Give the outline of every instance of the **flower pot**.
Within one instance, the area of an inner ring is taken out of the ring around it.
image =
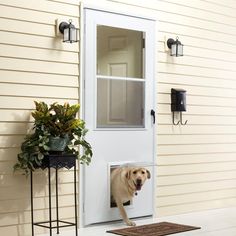
[[[68,144],[69,142],[69,138],[68,136],[60,137],[59,136],[55,137],[51,136],[50,138],[49,136],[49,145],[50,151],[57,152],[63,152]]]

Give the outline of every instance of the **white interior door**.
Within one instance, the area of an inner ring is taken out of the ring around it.
[[[155,22],[150,20],[94,10],[85,9],[85,69],[84,92],[84,119],[89,130],[88,139],[92,146],[94,154],[92,163],[84,168],[84,179],[83,183],[84,189],[84,225],[89,224],[120,219],[118,209],[111,207],[110,202],[110,169],[116,165],[132,162],[133,163],[154,163],[154,128],[153,119],[150,114],[155,105],[154,102],[154,40]],[[143,189],[126,208],[127,213],[129,217],[137,217],[151,215],[153,214],[153,181],[154,177],[149,181],[146,182]],[[152,166],[148,168],[152,172]]]

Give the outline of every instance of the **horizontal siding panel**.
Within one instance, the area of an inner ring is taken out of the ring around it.
[[[31,118],[30,112],[32,111],[23,110],[25,111],[19,110],[1,110],[1,114],[0,121],[3,122],[1,121],[12,122],[29,122]]]
[[[186,32],[188,32],[187,34],[192,36],[193,37],[199,37],[205,39],[209,39],[209,40],[213,39],[217,39],[217,41],[225,42],[226,43],[230,43],[234,41],[236,37],[236,35],[231,34],[227,34],[227,37],[225,37],[225,35],[220,32],[207,30],[208,29],[197,28],[196,26],[196,28],[189,26],[175,24],[173,21],[173,23],[163,22],[160,21],[159,24],[159,31],[163,32],[172,33],[170,32],[177,33],[179,34],[177,35],[186,35]]]
[[[12,212],[30,210],[30,199],[24,198],[26,199],[10,200],[1,201],[1,205],[3,205],[4,206],[2,210],[3,213],[10,213]],[[37,210],[41,210],[47,208],[48,208],[48,198],[39,198],[35,199],[34,197],[34,209]],[[68,207],[73,206],[74,203],[72,199],[69,200],[69,204],[68,202],[68,198],[73,198],[73,194],[72,196],[60,196],[60,207]],[[55,208],[55,197],[52,197],[52,207]]]
[[[177,4],[173,4],[172,2],[166,2],[159,0],[158,2],[155,0],[149,0],[148,2],[144,2],[141,0],[115,0],[115,2],[124,3],[125,5],[140,6],[140,9],[135,9],[135,12],[139,11],[142,12],[146,9],[151,9],[157,11],[157,13],[160,11],[175,14],[187,16],[190,18],[194,17],[195,18],[204,19],[208,21],[211,19],[211,21],[222,23],[223,22],[229,22],[233,25],[235,25],[236,21],[233,17],[227,16],[227,14],[221,15],[223,14],[214,13],[211,11],[206,10],[208,9],[200,10],[202,9],[191,8],[186,6],[182,6]],[[161,20],[161,17],[158,19]],[[114,2],[114,0],[111,1]]]
[[[160,188],[157,187],[157,193],[159,197],[164,196],[179,195],[191,193],[195,193],[213,191],[227,189],[235,189],[236,185],[236,179],[232,179],[234,180],[215,181],[214,183],[212,182],[197,183],[191,184],[187,184],[172,186],[164,186]]]
[[[233,98],[229,97],[229,98],[221,96],[219,95],[217,98],[217,94],[211,94],[203,96],[199,95],[192,95],[187,91],[186,95],[187,106],[190,105],[207,106],[226,107],[235,107],[236,105],[236,98]],[[157,100],[159,104],[169,104],[169,106],[171,102],[170,91],[167,92],[169,93],[163,93],[157,94]],[[231,117],[224,117],[227,118],[231,119]],[[175,86],[172,87],[175,88]]]
[[[215,59],[216,60],[222,61],[221,57],[217,57],[214,55],[221,55],[223,54],[219,54],[223,52],[229,53],[231,54],[236,53],[236,45],[231,44],[218,41],[214,41],[212,44],[212,40],[192,37],[191,35],[181,35],[181,40],[184,44],[184,53],[186,56],[186,50],[188,51],[188,55],[199,57]],[[162,52],[166,50],[163,49],[167,49],[165,46],[167,39],[173,37],[173,34],[164,32],[159,32],[159,36],[158,38],[159,42],[157,43],[157,47],[158,51]],[[226,55],[228,54],[224,54],[222,55]]]
[[[193,114],[200,115],[217,115],[222,116],[220,115],[227,116],[235,116],[236,114],[236,107],[226,107],[208,106],[198,106],[188,105],[187,108],[187,113],[193,115]],[[170,111],[171,109],[169,104],[160,104],[158,105],[159,111],[159,113],[169,113],[172,111]]]
[[[55,24],[55,17],[60,18],[65,18],[67,17],[62,15],[56,16],[48,12],[43,11],[45,12],[30,9],[11,7],[13,6],[0,5],[1,17],[2,18],[14,19],[24,21],[41,23],[46,24]],[[78,17],[72,17],[72,16],[69,18],[73,20],[73,22],[77,22],[78,21]]]
[[[219,60],[202,58],[200,57],[201,55],[199,53],[197,57],[187,54],[187,46],[185,51],[184,49],[185,54],[183,58],[182,56],[178,61],[174,61],[170,59],[168,54],[159,52],[158,56],[159,62],[165,63],[166,62],[173,63],[174,66],[177,65],[197,66],[207,68],[220,70],[225,71],[236,71],[235,69],[236,63],[236,59],[234,62]],[[236,54],[230,54],[231,57],[236,57]],[[190,48],[189,51],[191,50]]]
[[[223,135],[225,136],[219,135],[194,135],[187,135],[181,134],[183,135],[171,135],[173,136],[167,135],[162,135],[159,137],[158,135],[158,144],[161,145],[169,145],[182,144],[180,145],[189,144],[216,144],[235,143],[236,145],[236,135]],[[236,161],[236,156],[235,159]]]
[[[205,115],[201,116],[195,115],[189,115],[188,112],[187,112],[182,115],[185,120],[188,120],[188,124],[195,125],[210,125],[208,126],[220,125],[231,126],[233,129],[236,124],[236,117],[234,116],[230,117],[224,116],[209,116]],[[158,114],[157,120],[157,124],[160,125],[168,125],[172,124],[172,116],[171,114],[167,115],[162,115]]]
[[[187,16],[190,18],[195,18],[204,19],[208,21],[210,20],[215,22],[227,24],[227,23],[231,25],[235,25],[236,20],[234,17],[228,16],[227,17],[227,13],[223,12],[226,14],[222,14],[222,11],[220,14],[212,12],[212,10],[204,9],[198,9],[191,7],[181,5],[177,4],[173,4],[171,1],[167,2],[161,1],[159,0],[158,3],[159,4],[155,4],[155,0],[152,0],[153,2],[152,6],[154,7],[155,6],[155,9],[160,10],[166,12],[164,11],[171,13],[176,14],[176,13]],[[134,1],[136,0],[131,0]]]
[[[27,123],[0,123],[0,135],[25,135],[29,129],[30,127],[31,129],[32,125]]]
[[[208,201],[221,200],[222,198],[222,202],[225,198],[236,198],[236,189],[230,189],[228,190],[223,191],[225,192],[219,191],[221,190],[215,191],[207,192],[207,195],[205,192],[201,193],[185,194],[183,195],[173,196],[159,197],[158,200],[158,205],[159,207],[172,206],[182,204],[199,202]]]
[[[202,0],[204,1],[213,3],[218,5],[221,6],[229,7],[236,8],[236,2],[233,0],[224,0],[224,2],[220,2],[220,4],[218,0]]]
[[[165,63],[158,63],[158,71],[162,73],[176,74],[189,75],[205,77],[219,78],[222,79],[233,79],[234,77],[235,72],[233,71],[227,71],[216,69],[206,68],[194,66],[180,65]]]
[[[23,135],[21,136],[0,136],[0,148],[18,147],[19,147],[23,140],[24,140],[24,136]],[[0,167],[0,171],[2,169],[1,165]]]
[[[52,25],[48,25],[36,23],[19,21],[15,20],[0,18],[0,30],[3,31],[10,31],[19,33],[23,33],[28,34],[45,36],[50,37],[55,37],[55,27]]]
[[[175,215],[177,211],[179,214],[183,213],[187,213],[199,211],[203,211],[212,209],[221,208],[231,207],[236,205],[236,198],[230,198],[228,199],[221,199],[208,201],[191,203],[187,204],[183,204],[174,206],[164,207],[159,207],[157,210],[157,215],[165,216],[170,215]],[[158,205],[158,199],[156,202],[157,202]]]
[[[18,224],[18,218],[16,213],[11,213],[9,214],[0,214],[0,227],[3,226],[7,226],[14,225]],[[1,231],[1,227],[0,229]]]
[[[158,182],[158,187],[160,188],[164,186],[169,186],[185,184],[202,183],[206,182],[206,179],[208,182],[221,181],[230,180],[235,179],[236,174],[236,170],[228,170],[226,171],[199,173],[182,174],[178,175],[158,175],[158,179],[157,184]]]
[[[227,162],[225,162],[222,166],[222,163],[221,162],[217,163],[199,163],[180,165],[162,165],[164,166],[158,165],[157,169],[157,173],[160,175],[172,175],[189,174],[202,173],[217,172],[222,171],[220,172],[227,171],[235,171],[236,169],[236,161]]]
[[[1,56],[4,57],[9,57],[22,59],[39,60],[55,62],[60,62],[67,63],[78,64],[78,53],[76,52],[69,52],[53,50],[41,49],[23,47],[8,45],[1,45],[0,43],[0,48]]]
[[[58,102],[59,104],[63,104],[66,102],[70,104],[70,105],[77,104],[78,104],[78,100],[74,99],[75,100],[69,100],[61,98],[53,99],[55,98],[49,99],[41,98],[37,98],[17,97],[13,97],[5,96],[0,98],[0,109],[6,109],[12,110],[17,109],[17,110],[24,109],[24,110],[35,109],[34,101],[42,101],[48,104],[53,104],[51,103]],[[12,122],[14,120],[8,120],[8,118],[1,117],[0,120],[1,121],[8,121]],[[25,122],[29,121],[28,116],[26,120],[25,119],[15,120],[16,121],[20,121],[22,122],[27,121]],[[5,115],[7,111],[5,110]],[[33,121],[32,118],[31,121]],[[6,116],[9,117],[11,116]]]
[[[7,207],[3,207],[5,208],[4,212],[7,213],[7,212],[20,211],[30,210],[30,203],[29,205],[30,200],[29,198],[26,198],[22,199],[12,200],[10,199],[5,201],[1,201],[1,203],[6,203],[3,205],[8,206],[6,205],[11,206],[8,210]],[[41,198],[34,198],[34,209],[37,210],[41,209],[48,208],[48,197],[43,197]],[[73,195],[70,195],[66,196],[60,196],[60,207],[64,207],[73,206],[74,202],[73,199]],[[52,208],[55,208],[56,206],[56,201],[55,197],[52,196]]]
[[[201,76],[183,75],[163,73],[159,73],[158,78],[160,84],[164,84],[179,85],[183,86],[184,85],[189,86],[189,85],[193,86],[197,86],[209,89],[213,88],[224,89],[226,89],[224,91],[236,89],[236,81],[232,79],[224,79],[210,78]],[[215,96],[218,94],[209,94],[209,96]],[[233,101],[230,98],[229,101]],[[201,99],[201,96],[200,98],[197,99]],[[159,91],[161,91],[160,88]],[[169,92],[170,94],[170,89]]]
[[[187,92],[187,94],[194,95],[202,96],[217,97],[232,98],[236,98],[236,94],[234,89],[216,88],[196,86],[186,85],[185,84],[184,88]],[[158,92],[161,93],[169,93],[171,92],[171,88],[181,89],[182,88],[183,90],[183,86],[177,84],[173,84],[170,86],[169,84],[159,83],[158,86]]]
[[[73,218],[74,214],[74,207],[61,207],[60,210],[60,219],[66,219]],[[44,221],[47,220],[48,210],[49,209],[35,209],[34,213],[35,221],[36,222],[40,221]],[[31,215],[30,211],[23,211],[21,215],[19,216],[19,220],[20,224],[31,223]],[[56,219],[55,211],[52,211],[52,218]],[[37,228],[36,226],[35,229]]]
[[[0,149],[0,162],[3,161],[10,161],[8,160],[12,161],[14,160],[15,162],[16,158],[16,157],[19,152],[19,148],[10,148],[8,149]],[[2,182],[2,186],[6,185],[5,184],[6,179],[7,181],[7,177],[5,176],[3,176],[2,180],[1,184]]]
[[[79,9],[76,7],[72,5],[49,1],[41,0],[35,0],[28,2],[30,1],[24,0],[19,1],[17,0],[10,0],[12,1],[5,0],[1,0],[1,4],[3,5],[10,6],[18,8],[30,9],[35,11],[39,11],[46,12],[54,14],[59,14],[71,16],[78,16],[79,13]]]
[[[32,35],[22,34],[15,32],[10,32],[0,31],[0,36],[2,45],[3,44],[9,44],[21,46],[37,48],[43,48],[53,50],[59,50],[71,52],[78,52],[79,48],[79,44],[75,43],[71,44],[63,43],[61,42],[63,41],[58,38],[56,41],[54,37],[52,37],[52,38],[39,35]]]
[[[30,180],[23,175],[21,175],[21,171],[16,171],[13,176],[13,166],[16,162],[16,160],[12,161],[4,162],[1,163],[0,171],[3,176],[3,189],[6,190],[0,198],[2,200],[10,199],[12,200],[23,199],[27,196],[29,197]],[[47,170],[44,171],[40,170],[36,170],[34,174],[33,180],[34,186],[34,198],[37,200],[48,196],[48,179]],[[58,194],[61,196],[66,195],[70,196],[73,195],[74,191],[73,175],[73,171],[67,171],[59,171],[59,183]],[[52,184],[55,184],[55,173],[53,170],[52,175]],[[55,187],[52,190],[52,195],[55,196]],[[66,176],[66,181],[61,179]],[[20,188],[25,191],[19,191]]]
[[[13,176],[10,172],[10,174],[7,174],[3,177],[2,182],[2,187],[7,188],[14,190],[14,187],[18,186],[19,187],[21,186],[29,188],[29,177],[28,179],[23,175],[19,172],[15,172]],[[45,188],[47,188],[42,184],[46,185],[48,183],[47,170],[42,171],[41,169],[39,170],[34,171],[33,181],[35,186],[38,185],[37,190],[34,195],[38,197],[42,196],[45,196],[46,192]],[[58,171],[58,183],[61,184],[73,183],[74,177],[74,171],[73,169],[69,170],[63,168]],[[0,152],[0,160],[2,159],[1,158],[6,161],[11,161],[15,162],[17,158],[17,155],[20,151],[20,149],[15,149],[15,152],[8,152],[10,155],[8,160],[6,155],[6,153],[4,157],[3,148]],[[52,172],[52,184],[55,184],[55,174],[56,173]],[[12,198],[14,197],[13,195]]]
[[[22,59],[8,58],[1,57],[0,60],[0,69],[18,71],[33,72],[59,74],[78,76],[78,65],[74,64],[59,63],[53,62],[38,61]]]
[[[185,126],[175,126],[171,124],[169,125],[159,125],[157,128],[158,135],[159,134],[170,134],[168,135],[177,134],[203,134],[201,135],[210,134],[236,134],[236,130],[229,126],[213,126],[195,125],[189,125],[189,124]]]
[[[22,84],[43,85],[56,86],[75,87],[79,87],[79,80],[78,76],[54,74],[43,74],[31,72],[18,71],[14,71],[0,70],[0,72],[2,76],[0,79],[0,83],[9,83]]]
[[[7,166],[8,170],[3,176],[3,180],[2,189],[3,191],[1,197],[0,195],[0,200],[4,200],[8,199],[12,200],[23,199],[29,197],[30,185],[30,180],[23,175],[22,175],[20,171],[16,171],[13,176],[13,166],[16,161],[3,162],[4,165]],[[48,197],[48,177],[47,170],[43,171],[41,169],[35,171],[33,176],[34,190],[34,197],[36,200],[41,198]],[[74,194],[73,172],[68,171],[59,171],[59,196],[70,196]],[[52,179],[51,184],[55,186],[55,173],[53,170],[52,175]],[[52,188],[52,196],[55,196],[55,188]],[[66,175],[66,181],[61,179]]]
[[[220,48],[225,48],[225,46],[220,47],[217,49],[216,49],[200,48],[200,44],[199,46],[186,46],[185,48],[188,56],[198,57],[200,59],[201,57],[204,58],[215,60],[216,62],[219,61],[223,63],[226,61],[227,62],[232,63],[230,62],[235,63],[235,50],[234,52],[235,47],[230,44],[229,44],[232,48],[231,52],[227,52],[227,51]],[[230,70],[231,70],[235,68],[231,68]]]
[[[231,162],[231,163],[236,161],[236,157],[235,153],[216,153],[212,154],[199,154],[181,155],[163,156],[159,155],[157,158],[157,165],[161,165],[165,166],[170,165],[192,164],[209,163],[209,164],[214,163],[222,163]],[[181,138],[181,136],[177,136],[179,137],[180,140]]]
[[[189,144],[187,148],[186,145],[170,145],[172,144],[161,146],[163,145],[159,145],[157,151],[158,154],[161,155],[187,154],[202,153],[214,153],[235,152],[236,154],[236,147],[235,143],[225,143],[221,144],[220,143],[216,144],[209,144],[205,145],[201,144]]]
[[[206,10],[210,9],[211,12],[214,12],[218,14],[223,15],[222,13],[223,11],[225,16],[226,15],[235,18],[235,10],[233,7],[233,6],[235,7],[236,6],[235,3],[228,6],[213,4],[209,2],[205,1],[198,2],[200,1],[196,0],[192,0],[191,2],[184,0],[170,0],[172,1],[165,0],[161,0],[167,2],[174,4],[181,5],[186,6],[190,8],[194,8],[199,9],[206,11]],[[174,7],[176,5],[173,5],[173,6]]]
[[[208,47],[209,41],[212,45],[212,41],[209,40],[199,39],[192,42],[192,38],[184,36],[180,36],[181,38],[181,42],[184,43],[185,41],[184,48],[184,57],[178,58],[173,58],[169,56],[169,50],[166,44],[168,38],[173,38],[173,35],[167,36],[169,34],[165,34],[165,38],[164,37],[163,42],[159,42],[157,46],[158,55],[157,57],[160,61],[164,60],[164,62],[174,63],[178,64],[180,62],[184,62],[188,64],[196,65],[190,60],[185,59],[189,57],[195,61],[198,66],[202,61],[206,61],[211,66],[215,67],[214,62],[224,69],[225,68],[221,65],[225,65],[229,70],[233,70],[235,68],[230,68],[230,65],[235,65],[236,60],[235,62],[236,47],[233,45],[220,42],[216,43],[213,47]],[[202,66],[206,67],[205,65]]]
[[[3,186],[2,188],[2,192],[0,196],[0,203],[1,205],[1,201],[7,200],[5,199],[11,200],[22,199],[20,200],[27,199],[28,201],[30,189],[29,188],[30,184],[28,180],[27,183],[27,185],[23,185],[24,181],[25,182],[27,181],[23,179],[20,180],[22,181],[21,184],[18,180],[18,186],[6,187]],[[25,176],[22,177],[26,178]],[[44,190],[39,190],[42,191]],[[16,179],[16,176],[15,177]]]
[[[189,94],[189,90],[188,89],[186,95],[187,106],[189,105],[208,106],[227,107],[235,107],[236,105],[236,98],[231,98],[223,97],[224,95],[221,96],[221,95],[217,97],[218,94],[213,95],[215,94],[203,95],[204,96],[198,95],[194,95]],[[171,90],[170,90],[165,93],[161,93],[157,94],[157,100],[159,104],[169,104],[169,106],[171,102],[171,98],[170,94]],[[173,85],[173,88],[175,88],[175,85]],[[230,117],[226,117],[224,118],[229,118],[230,120]]]
[[[233,35],[231,34],[236,34],[236,30],[234,26],[232,25],[223,24],[218,22],[211,21],[208,19],[202,19],[186,16],[171,13],[163,12],[159,12],[158,15],[160,21],[165,22],[174,23],[180,25],[188,26],[198,28],[204,29],[212,31],[221,32],[223,33]],[[183,1],[187,2],[185,0]]]
[[[14,84],[14,86],[11,84],[3,84],[2,82],[0,89],[0,94],[3,95],[10,96],[8,95],[21,96],[25,96],[25,97],[29,96],[38,97],[58,97],[71,98],[73,99],[78,98],[78,90],[77,88],[57,87],[52,87],[32,85],[27,86],[27,85]],[[26,92],[27,90],[27,94],[25,94]]]
[[[0,227],[1,234],[4,235],[18,236],[19,235],[18,233],[18,229],[17,225],[13,225],[15,226],[8,226]]]

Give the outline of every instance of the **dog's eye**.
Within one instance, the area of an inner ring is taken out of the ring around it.
[[[136,174],[137,172],[138,171],[133,171],[133,174]]]
[[[142,174],[145,174],[144,170],[143,172],[142,170]]]

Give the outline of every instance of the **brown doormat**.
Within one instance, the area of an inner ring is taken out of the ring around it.
[[[189,231],[193,230],[200,229],[200,227],[197,227],[179,224],[172,223],[166,222],[159,222],[161,223],[157,223],[139,226],[133,227],[131,227],[120,229],[106,231],[109,233],[111,233],[124,236],[161,236],[173,234],[182,232]]]

